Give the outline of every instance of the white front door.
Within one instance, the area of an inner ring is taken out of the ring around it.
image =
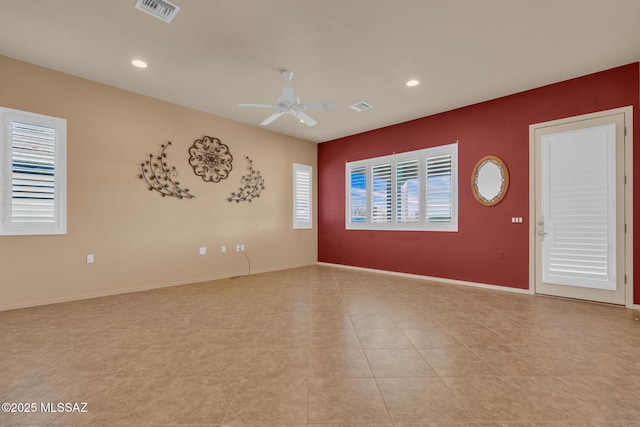
[[[587,119],[576,119],[550,125],[533,125],[532,132],[534,158],[534,204],[535,274],[535,293],[625,305],[626,300],[625,267],[625,112],[607,113]]]

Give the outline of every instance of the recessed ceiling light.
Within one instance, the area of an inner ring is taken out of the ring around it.
[[[419,81],[414,79],[413,79],[406,82],[406,86],[411,87],[417,86],[419,83]]]
[[[139,59],[136,59],[131,61],[132,65],[139,68],[147,68],[147,63]]]

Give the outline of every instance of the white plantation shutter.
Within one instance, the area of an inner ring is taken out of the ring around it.
[[[55,209],[54,205],[55,197],[55,129],[51,128],[12,121],[11,125],[12,145],[11,151],[12,169],[11,192],[11,217],[13,222],[40,222],[51,223],[55,222]]]
[[[347,168],[348,180],[348,184],[347,193],[349,197],[347,204],[348,209],[347,218],[348,223],[366,223],[367,219],[367,177],[366,172],[367,168],[364,166],[361,167]]]
[[[615,186],[615,125],[613,124],[542,137],[544,165],[542,184],[548,197],[543,203],[544,230],[547,234],[543,243],[543,280],[547,283],[612,290],[616,289],[615,274],[616,257]]]
[[[3,205],[2,234],[64,234],[66,230],[65,219],[65,166],[66,120],[6,109],[2,109],[4,132],[2,141],[3,191]]]
[[[391,183],[392,175],[391,163],[381,164],[373,165],[372,170],[372,200],[371,221],[375,223],[390,223],[392,212],[392,196],[391,191],[392,187]]]
[[[293,186],[294,190],[293,199],[293,229],[308,229],[312,228],[312,169],[310,166],[293,163],[293,175],[294,179]]]
[[[419,192],[418,188],[419,176],[419,161],[417,158],[396,163],[396,223],[415,223],[419,221]]]
[[[426,208],[426,222],[451,222],[453,207],[452,205],[453,197],[452,174],[452,154],[445,154],[440,156],[428,157],[426,160],[426,184],[425,188]]]

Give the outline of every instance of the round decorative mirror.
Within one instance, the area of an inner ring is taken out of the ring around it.
[[[509,184],[509,174],[505,163],[497,156],[490,155],[482,158],[476,165],[471,178],[472,190],[474,196],[478,202],[485,206],[493,206],[499,203],[505,197]]]

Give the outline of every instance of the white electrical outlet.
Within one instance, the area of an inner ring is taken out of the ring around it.
[[[199,249],[199,253],[200,255],[204,255],[207,254],[207,248],[205,247],[200,247]]]
[[[221,253],[226,253],[226,247],[227,246],[223,245],[221,247]]]
[[[243,251],[245,250],[245,248],[244,244],[241,244],[240,246],[240,250]]]
[[[86,256],[86,260],[87,264],[93,264],[94,262],[94,254],[87,254]]]
[[[236,246],[236,250],[237,252],[241,251],[240,246],[238,243]]]

